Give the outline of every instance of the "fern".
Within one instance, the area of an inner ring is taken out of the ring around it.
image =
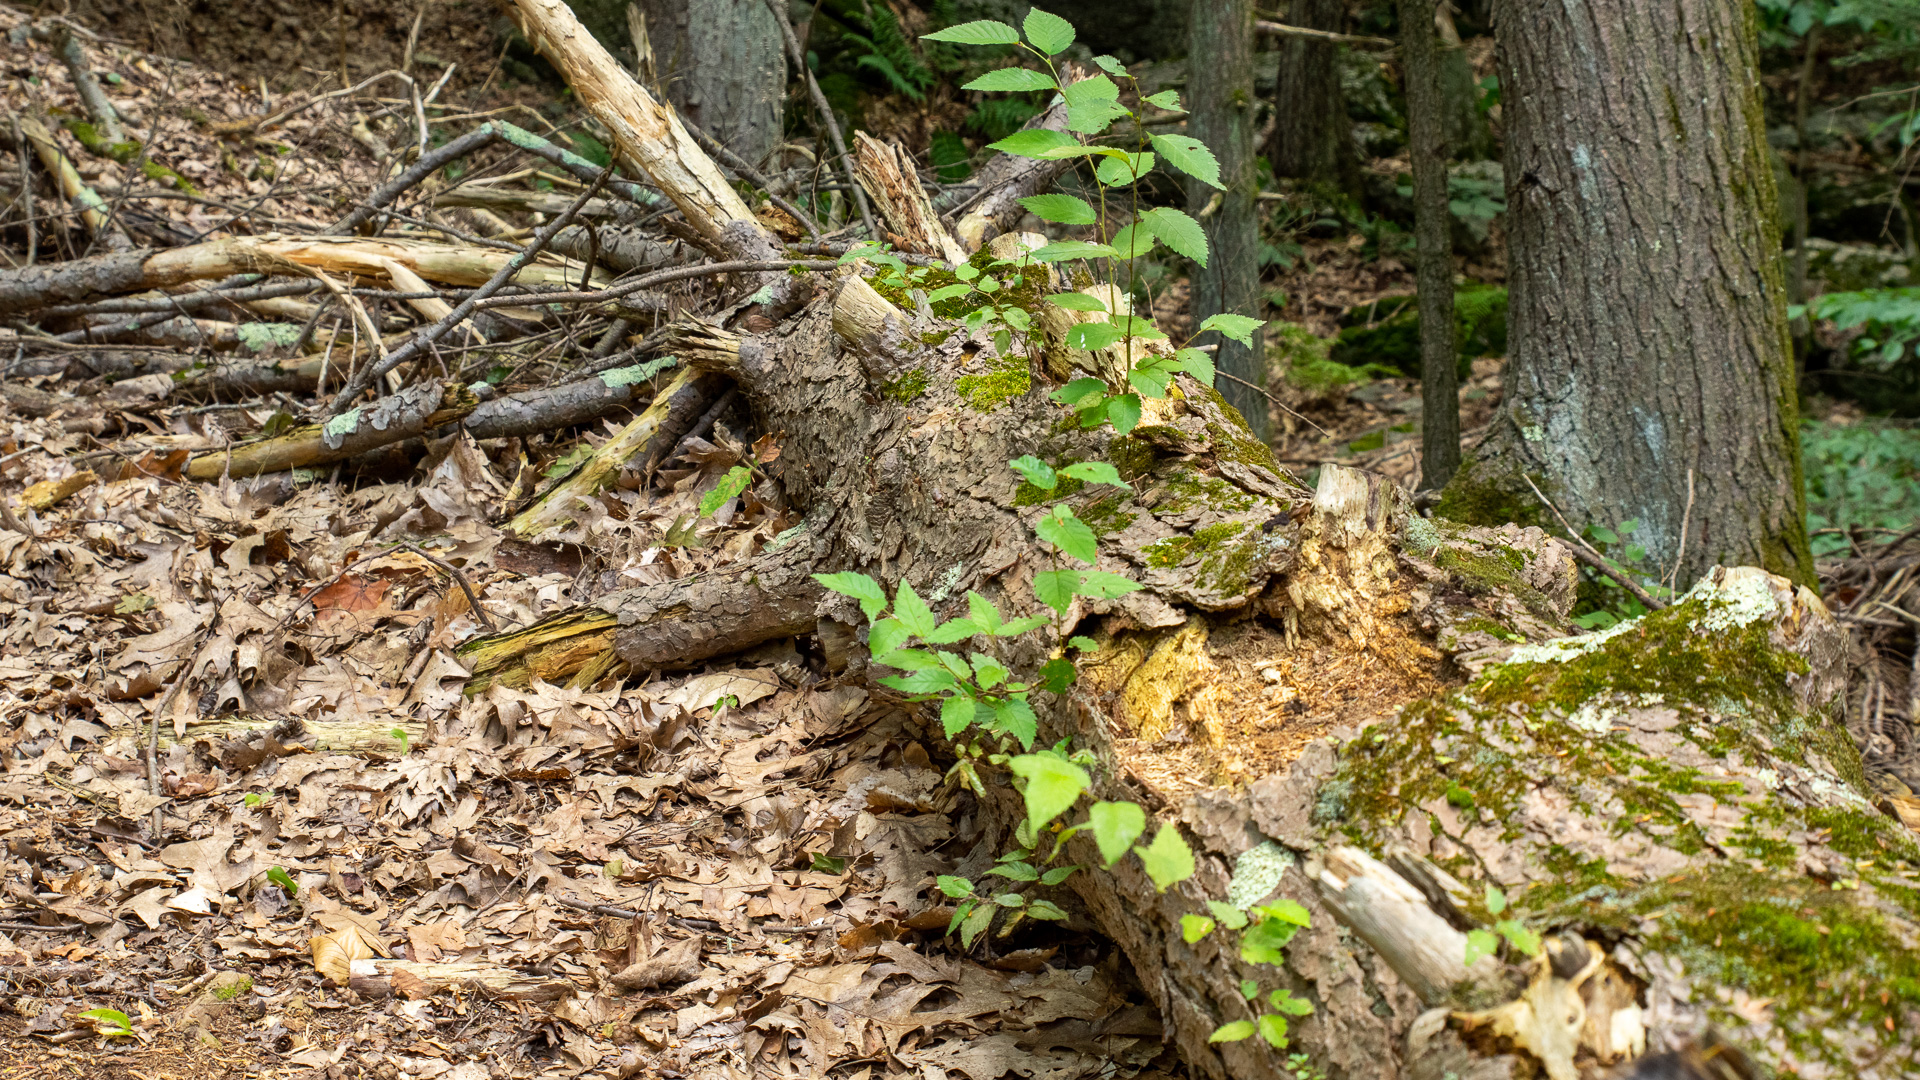
[[[870,37],[847,31],[843,37],[867,50],[856,61],[856,66],[876,71],[897,91],[917,103],[925,101],[925,93],[937,83],[938,77],[915,53],[896,17],[884,4],[875,4],[864,18]]]
[[[1021,97],[1009,96],[992,98],[982,102],[964,123],[965,127],[992,141],[1003,139],[1022,127],[1028,120],[1039,112],[1039,107]]]

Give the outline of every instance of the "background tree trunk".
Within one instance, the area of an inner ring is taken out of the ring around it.
[[[1274,97],[1276,112],[1275,127],[1265,149],[1275,177],[1336,184],[1351,178],[1359,163],[1352,147],[1351,128],[1340,83],[1338,45],[1283,35],[1274,42],[1279,61]],[[1346,0],[1297,0],[1287,8],[1287,25],[1336,32],[1345,30]]]
[[[673,105],[713,138],[755,166],[763,165],[782,137],[786,63],[779,25],[762,0],[638,0],[636,7],[644,18],[652,75]]]
[[[1448,148],[1444,129],[1442,93],[1433,0],[1401,0],[1399,10],[1409,125],[1409,143],[1415,193],[1418,295],[1422,384],[1422,488],[1443,488],[1460,466],[1459,419],[1454,322],[1452,249],[1447,184]]]
[[[1506,1],[1496,6],[1506,131],[1511,346],[1503,407],[1488,438],[1451,487],[1441,511],[1468,520],[1546,520],[1524,480],[1529,476],[1579,527],[1639,521],[1634,539],[1647,550],[1658,577],[1677,565],[1682,586],[1716,563],[1759,565],[1803,583],[1815,579],[1805,525],[1796,400],[1787,331],[1775,188],[1757,83],[1755,30],[1749,6],[1737,0],[1624,1],[1573,8]]]
[[[1194,322],[1224,311],[1260,317],[1258,191],[1253,143],[1253,6],[1251,0],[1194,0],[1189,55],[1193,60],[1188,84],[1189,134],[1208,145],[1219,159],[1224,193],[1193,179],[1188,184],[1189,207],[1207,233],[1210,255],[1207,267],[1194,266],[1191,279]],[[1244,382],[1221,380],[1221,393],[1240,411],[1257,437],[1265,441],[1268,435],[1268,408],[1262,389],[1266,383],[1264,334],[1255,332],[1251,349],[1213,333],[1206,336],[1218,342],[1217,367]]]

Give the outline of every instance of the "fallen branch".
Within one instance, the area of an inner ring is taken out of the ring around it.
[[[1569,551],[1574,557],[1616,583],[1633,595],[1650,611],[1657,611],[1667,606],[1665,602],[1656,599],[1642,587],[1631,580],[1630,576],[1617,568],[1599,552],[1592,547],[1570,524],[1554,503],[1543,494],[1530,477],[1521,474],[1538,499],[1552,511],[1575,544]]]
[[[104,200],[83,181],[75,167],[60,148],[49,130],[38,119],[22,118],[19,127],[46,169],[55,176],[62,194],[79,215],[89,233],[107,242],[109,247],[126,246],[127,240],[113,228],[110,210]],[[0,300],[0,312],[6,311],[4,300]],[[73,263],[62,263],[63,268]]]
[[[479,402],[470,390],[457,384],[421,383],[330,419],[321,424],[306,425],[283,434],[196,457],[188,465],[184,473],[194,480],[213,480],[225,475],[244,477],[344,460],[456,421],[471,413]]]
[[[63,26],[53,32],[51,43],[68,70],[76,89],[77,94],[110,154],[117,153],[120,146],[129,146],[116,111],[103,92],[88,63],[84,49],[71,29]]]
[[[1353,35],[1294,26],[1266,19],[1255,19],[1255,28],[1258,33],[1271,35],[1296,37],[1336,44],[1348,44],[1388,49],[1397,48],[1397,43],[1391,39],[1362,35]]]

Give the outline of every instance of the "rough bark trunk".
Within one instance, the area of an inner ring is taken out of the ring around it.
[[[1224,193],[1193,179],[1188,183],[1188,204],[1207,234],[1210,257],[1205,267],[1194,266],[1191,275],[1191,303],[1195,322],[1224,311],[1259,318],[1264,302],[1259,286],[1258,184],[1253,143],[1253,0],[1196,0],[1192,12],[1189,56],[1193,58],[1188,83],[1189,133],[1211,148],[1219,160]],[[1206,335],[1217,342],[1216,365],[1235,379],[1222,382],[1222,395],[1243,415],[1255,436],[1264,442],[1268,434],[1264,333],[1255,331],[1251,348],[1217,334]]]
[[[1511,349],[1502,408],[1488,439],[1450,487],[1445,512],[1475,520],[1543,517],[1523,478],[1530,477],[1579,527],[1639,521],[1635,537],[1661,576],[1677,565],[1683,585],[1716,563],[1759,565],[1801,582],[1813,581],[1799,462],[1797,405],[1787,330],[1773,171],[1761,112],[1752,11],[1737,0],[1624,1],[1575,8],[1511,2],[1497,5],[1507,153]]]
[[[1399,7],[1416,221],[1417,273],[1422,383],[1422,488],[1442,489],[1458,469],[1460,458],[1451,231],[1447,184],[1448,155],[1433,0],[1401,0]]]
[[[636,6],[643,15],[653,77],[668,99],[698,127],[758,168],[781,142],[786,65],[779,25],[761,0],[643,0]]]
[[[1279,62],[1274,97],[1277,120],[1265,151],[1276,177],[1337,184],[1351,178],[1358,165],[1340,82],[1337,44],[1285,35],[1276,41]],[[1289,6],[1286,24],[1307,29],[1341,32],[1344,28],[1347,5],[1345,0],[1301,0]]]

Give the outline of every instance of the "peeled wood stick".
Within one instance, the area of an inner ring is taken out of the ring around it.
[[[1353,44],[1388,49],[1397,48],[1397,43],[1390,39],[1361,35],[1353,35],[1294,26],[1267,19],[1255,19],[1256,32],[1270,35],[1299,37],[1336,44]]]
[[[77,170],[59,147],[50,131],[38,119],[23,117],[20,122],[21,131],[32,144],[44,167],[57,178],[62,194],[73,204],[90,233],[97,235],[111,235],[112,223],[109,207],[81,178]]]
[[[414,335],[400,348],[357,371],[330,405],[329,416],[342,415],[374,380],[424,352],[454,327],[467,319],[477,308],[480,302],[506,285],[522,267],[538,256],[552,237],[569,224],[574,216],[600,189],[607,177],[603,176],[579,196],[568,209],[539,230],[526,248],[511,258],[486,282],[432,325]]]
[[[897,236],[923,253],[938,256],[953,264],[966,261],[967,253],[940,222],[920,183],[910,158],[897,146],[874,139],[862,132],[856,132],[856,172],[861,183],[880,208],[883,218]]]
[[[880,237],[865,194],[855,176],[853,163],[831,107],[811,73],[788,14],[781,0],[764,0],[780,25],[790,57],[800,72],[840,162],[844,179],[850,187],[869,237],[877,241]]]
[[[672,109],[656,101],[585,29],[563,0],[513,0],[513,9],[521,29],[541,53],[554,63],[575,95],[611,133],[617,158],[626,166],[651,178],[696,232],[724,250],[742,256],[771,254],[778,248],[725,177],[680,122]]]

